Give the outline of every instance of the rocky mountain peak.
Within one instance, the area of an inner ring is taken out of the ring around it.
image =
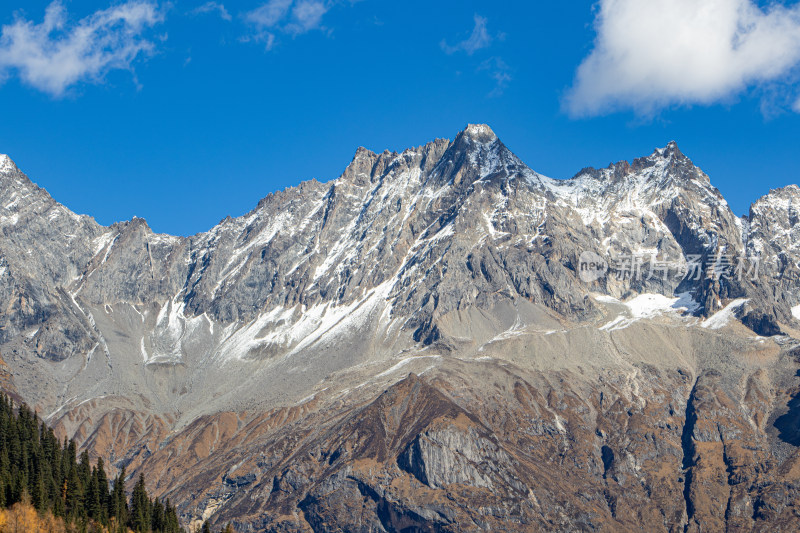
[[[774,230],[776,222],[784,229],[791,227],[798,221],[800,212],[800,188],[796,185],[790,185],[780,188],[774,189],[751,204],[749,211],[743,218],[750,226],[752,231],[760,224],[765,224]]]
[[[27,179],[21,179],[22,174],[19,169],[11,158],[4,154],[0,154],[0,184],[5,184],[1,186],[8,186],[15,182],[16,185],[31,184]],[[5,179],[1,178],[3,177],[8,177]]]
[[[359,146],[356,151],[353,157],[353,161],[365,159],[374,159],[377,155],[376,153],[362,146]]]
[[[18,170],[15,164],[8,155],[4,154],[0,154],[0,173],[6,173]]]
[[[375,177],[380,175],[389,163],[398,154],[386,150],[382,153],[378,154],[370,150],[363,147],[359,147],[343,173],[340,179],[358,186],[363,186],[371,182]]]
[[[477,141],[482,142],[492,142],[498,138],[491,127],[485,124],[468,124],[467,126],[460,134]]]
[[[779,199],[785,202],[791,202],[800,200],[800,188],[796,185],[790,185],[775,189],[771,189],[769,193],[755,202],[753,205],[756,205],[769,203]]]
[[[35,193],[49,199],[49,194],[34,183],[21,171],[10,157],[4,154],[0,154],[0,191],[8,201],[3,208],[7,209],[18,210],[24,202],[23,198],[32,193]]]
[[[754,233],[762,226],[769,232],[774,232],[777,228],[781,229],[780,234],[776,237],[780,240],[788,235],[797,233],[795,227],[800,221],[800,188],[794,184],[780,188],[771,190],[768,194],[759,199],[751,205],[749,213],[746,218],[750,224],[750,230]],[[783,242],[782,247],[796,247],[793,242]],[[779,248],[774,251],[778,253],[783,248]]]
[[[146,231],[151,231],[147,221],[143,218],[134,215],[130,220],[125,221],[121,221],[113,223],[110,227],[112,229],[120,232],[133,231],[139,229]]]
[[[503,145],[489,126],[481,124],[470,124],[456,136],[451,145],[455,152],[477,154],[489,152],[493,147],[496,151],[497,147]]]
[[[668,173],[673,177],[684,180],[698,180],[706,184],[710,183],[710,178],[703,172],[686,156],[681,151],[675,141],[671,141],[663,148],[655,149],[651,155],[646,157],[635,159],[631,165],[632,171],[637,172],[652,167],[656,167],[664,173]]]
[[[431,182],[440,185],[450,184],[461,190],[467,190],[475,181],[482,180],[506,179],[520,172],[530,171],[500,140],[487,125],[477,125],[471,124],[461,131],[449,145],[433,171]]]
[[[659,150],[662,154],[671,156],[675,155],[679,156],[683,156],[683,155],[678,146],[676,141],[672,140],[667,144],[665,148]]]
[[[711,198],[713,203],[725,203],[719,192],[711,185],[709,177],[678,149],[677,144],[673,141],[663,148],[656,149],[648,156],[637,158],[630,162],[624,160],[614,163],[603,169],[589,167],[582,170],[567,182],[577,187],[597,192],[610,187],[602,196],[613,204],[620,195],[630,193],[639,198],[638,202],[649,205],[653,203],[671,202],[676,194]]]

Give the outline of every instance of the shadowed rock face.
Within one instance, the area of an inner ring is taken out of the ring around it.
[[[146,472],[155,492],[177,501],[187,523],[208,518],[220,525],[232,520],[241,531],[350,530],[354,531],[589,530],[795,529],[797,372],[794,308],[798,303],[797,186],[776,190],[754,203],[747,217],[737,218],[707,177],[672,143],[646,157],[583,171],[567,181],[539,176],[508,150],[487,125],[471,125],[450,141],[440,139],[404,152],[376,154],[360,147],[340,178],[327,183],[312,181],[265,197],[252,212],[189,238],[154,234],[140,218],[106,228],[61,206],[2,155],[0,171],[0,346],[9,374],[0,384],[37,408],[47,421],[117,468]],[[716,257],[759,258],[760,269],[746,277],[619,276],[612,272],[595,280],[580,279],[580,256],[587,251],[603,258],[636,255],[687,269],[692,258],[707,267]]]

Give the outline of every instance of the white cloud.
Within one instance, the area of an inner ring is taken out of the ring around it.
[[[446,54],[454,54],[458,52],[464,52],[470,56],[482,49],[488,48],[495,38],[500,41],[505,40],[505,33],[500,33],[493,37],[487,29],[488,19],[475,13],[473,30],[468,38],[454,45],[450,45],[443,39],[439,45]],[[482,71],[487,73],[496,84],[487,96],[492,97],[497,97],[502,95],[504,91],[512,80],[511,69],[502,58],[496,56],[483,60],[477,67],[477,71]]]
[[[261,29],[274,27],[286,16],[292,3],[292,0],[269,0],[268,2],[245,14],[245,19],[255,26]]]
[[[300,0],[296,2],[292,0],[270,0],[244,15],[245,20],[255,29],[255,35],[243,40],[252,40],[264,42],[268,50],[272,48],[276,39],[276,32],[282,32],[297,36],[322,27],[322,18],[329,9],[325,2],[318,0]]]
[[[779,84],[792,91],[800,60],[800,4],[789,7],[773,3],[762,9],[751,0],[600,0],[595,26],[597,34],[593,50],[578,68],[572,88],[568,91],[564,103],[566,109],[572,116],[588,116],[629,109],[644,115],[652,115],[671,105],[711,104],[729,99],[750,88]]]
[[[502,95],[504,91],[512,80],[511,69],[507,63],[501,57],[492,57],[482,62],[478,69],[479,70],[487,71],[495,82],[495,86],[492,91],[487,95],[490,97],[498,97]]]
[[[212,1],[209,1],[193,10],[192,13],[196,14],[200,14],[216,12],[223,20],[227,21],[231,21],[232,17],[223,4]]]
[[[293,23],[289,25],[289,30],[295,33],[303,33],[320,27],[323,15],[329,10],[322,1],[314,0],[301,0],[294,5],[292,12]]]
[[[800,98],[798,98],[795,102],[793,106],[793,110],[796,112],[800,113]]]
[[[134,0],[99,11],[73,24],[69,22],[65,8],[59,0],[47,6],[43,23],[37,24],[18,17],[13,24],[3,26],[0,31],[0,81],[15,72],[24,83],[55,96],[61,96],[71,86],[81,81],[101,82],[108,71],[115,69],[130,69],[134,60],[141,54],[150,52],[155,45],[142,37],[144,31],[162,20],[162,15],[154,4],[148,1]]]
[[[492,43],[492,38],[487,29],[487,18],[474,14],[474,20],[475,24],[471,34],[468,38],[452,46],[447,44],[446,40],[442,40],[440,44],[441,48],[448,54],[452,54],[459,51],[463,51],[470,55],[481,49],[488,47]]]

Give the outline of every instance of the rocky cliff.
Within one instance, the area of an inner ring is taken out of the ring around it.
[[[401,153],[374,153],[360,147],[341,177],[327,183],[313,181],[267,196],[250,213],[188,238],[154,234],[141,218],[104,228],[89,217],[75,215],[30,181],[7,156],[0,156],[0,348],[11,378],[3,380],[63,433],[116,466],[146,472],[153,491],[177,501],[186,523],[232,521],[239,531],[640,530],[796,530],[797,481],[798,329],[793,310],[799,304],[797,186],[776,190],[754,203],[747,217],[736,217],[709,178],[672,143],[640,159],[582,171],[567,181],[538,175],[510,152],[487,125],[470,125],[451,141],[440,139]]]

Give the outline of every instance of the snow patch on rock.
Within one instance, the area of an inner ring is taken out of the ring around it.
[[[710,317],[701,324],[701,327],[708,329],[715,330],[720,329],[728,324],[732,318],[734,318],[736,311],[750,299],[740,298],[732,301],[721,310]]]
[[[626,313],[618,316],[598,329],[606,331],[611,331],[625,328],[637,321],[645,319],[650,319],[667,314],[677,315],[695,312],[699,307],[689,292],[679,294],[674,297],[670,297],[659,294],[646,293],[638,295],[623,303],[616,298],[606,295],[594,295],[595,300],[604,303],[624,306]]]

